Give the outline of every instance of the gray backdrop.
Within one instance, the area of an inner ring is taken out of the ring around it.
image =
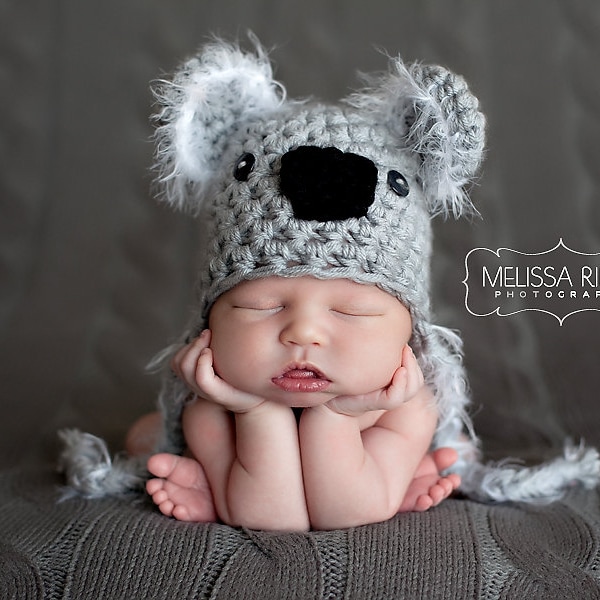
[[[600,5],[594,0],[370,0],[305,0],[296,3],[279,0],[105,0],[101,2],[0,0],[0,400],[2,408],[0,458],[4,464],[35,460],[55,461],[57,428],[73,425],[106,437],[117,451],[129,422],[154,406],[158,382],[143,370],[147,361],[179,332],[191,305],[198,229],[193,221],[156,205],[151,196],[150,81],[169,72],[212,33],[243,39],[248,28],[273,50],[277,78],[285,83],[291,96],[315,96],[332,101],[358,85],[354,72],[384,69],[388,61],[376,48],[411,59],[439,63],[465,75],[481,100],[489,121],[489,149],[482,175],[472,195],[483,219],[436,222],[435,307],[441,323],[462,330],[475,403],[476,423],[490,457],[512,453],[527,458],[554,452],[566,433],[599,444],[597,395],[600,384],[598,360],[600,313],[586,312],[569,317],[562,327],[551,315],[529,312],[505,318],[471,316],[464,306],[464,257],[471,248],[505,246],[527,252],[547,251],[562,237],[567,245],[583,252],[600,252],[599,178],[600,136]]]

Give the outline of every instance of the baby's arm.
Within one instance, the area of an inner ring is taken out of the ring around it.
[[[202,338],[190,346],[185,355],[179,357],[179,374],[199,397],[184,410],[182,421],[185,439],[192,454],[204,468],[208,477],[219,516],[227,524],[260,529],[308,530],[309,524],[304,494],[297,425],[291,409],[236,390],[217,376],[212,367],[212,354],[208,346],[211,336],[205,333]]]
[[[314,529],[327,529],[348,527],[385,520],[397,513],[418,467],[430,446],[437,423],[437,413],[430,390],[424,385],[421,372],[410,349],[405,348],[401,364],[388,388],[357,400],[353,398],[339,398],[333,403],[305,410],[300,425],[300,440],[306,497],[311,523]],[[382,413],[373,425],[361,431],[360,404],[372,411],[389,405],[390,409]],[[341,414],[344,409],[350,414]]]

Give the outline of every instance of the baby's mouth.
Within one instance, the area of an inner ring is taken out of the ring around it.
[[[282,374],[273,378],[272,382],[285,391],[292,392],[300,392],[307,393],[324,391],[332,382],[320,371],[311,365],[292,365],[285,370]]]

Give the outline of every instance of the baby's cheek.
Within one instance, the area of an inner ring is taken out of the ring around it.
[[[362,359],[356,363],[359,367],[350,370],[355,381],[355,385],[358,393],[365,393],[379,389],[383,389],[389,386],[396,371],[401,365],[401,358],[397,352],[389,352],[379,353],[365,349]]]
[[[255,369],[248,353],[243,346],[238,343],[232,342],[226,339],[222,340],[217,339],[211,346],[213,351],[213,368],[216,374],[222,379],[237,389],[244,391],[251,391],[253,378],[252,374]]]
[[[210,346],[213,354],[213,368],[216,374],[225,379],[231,369],[230,364],[236,360],[235,355],[235,345],[229,344],[227,341],[227,336],[220,335],[218,331],[214,331],[212,335]]]
[[[385,387],[390,384],[393,377],[398,368],[402,365],[402,350],[395,344],[382,348],[382,352],[373,355],[373,369],[381,384],[381,387]]]

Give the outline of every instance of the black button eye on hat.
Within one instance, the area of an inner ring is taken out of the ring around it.
[[[233,174],[235,179],[242,182],[247,180],[254,167],[256,159],[253,154],[246,152],[239,157],[235,165]]]
[[[390,170],[387,175],[387,182],[390,187],[398,196],[402,197],[406,197],[409,193],[410,188],[408,183],[406,179],[402,174],[395,170]]]

